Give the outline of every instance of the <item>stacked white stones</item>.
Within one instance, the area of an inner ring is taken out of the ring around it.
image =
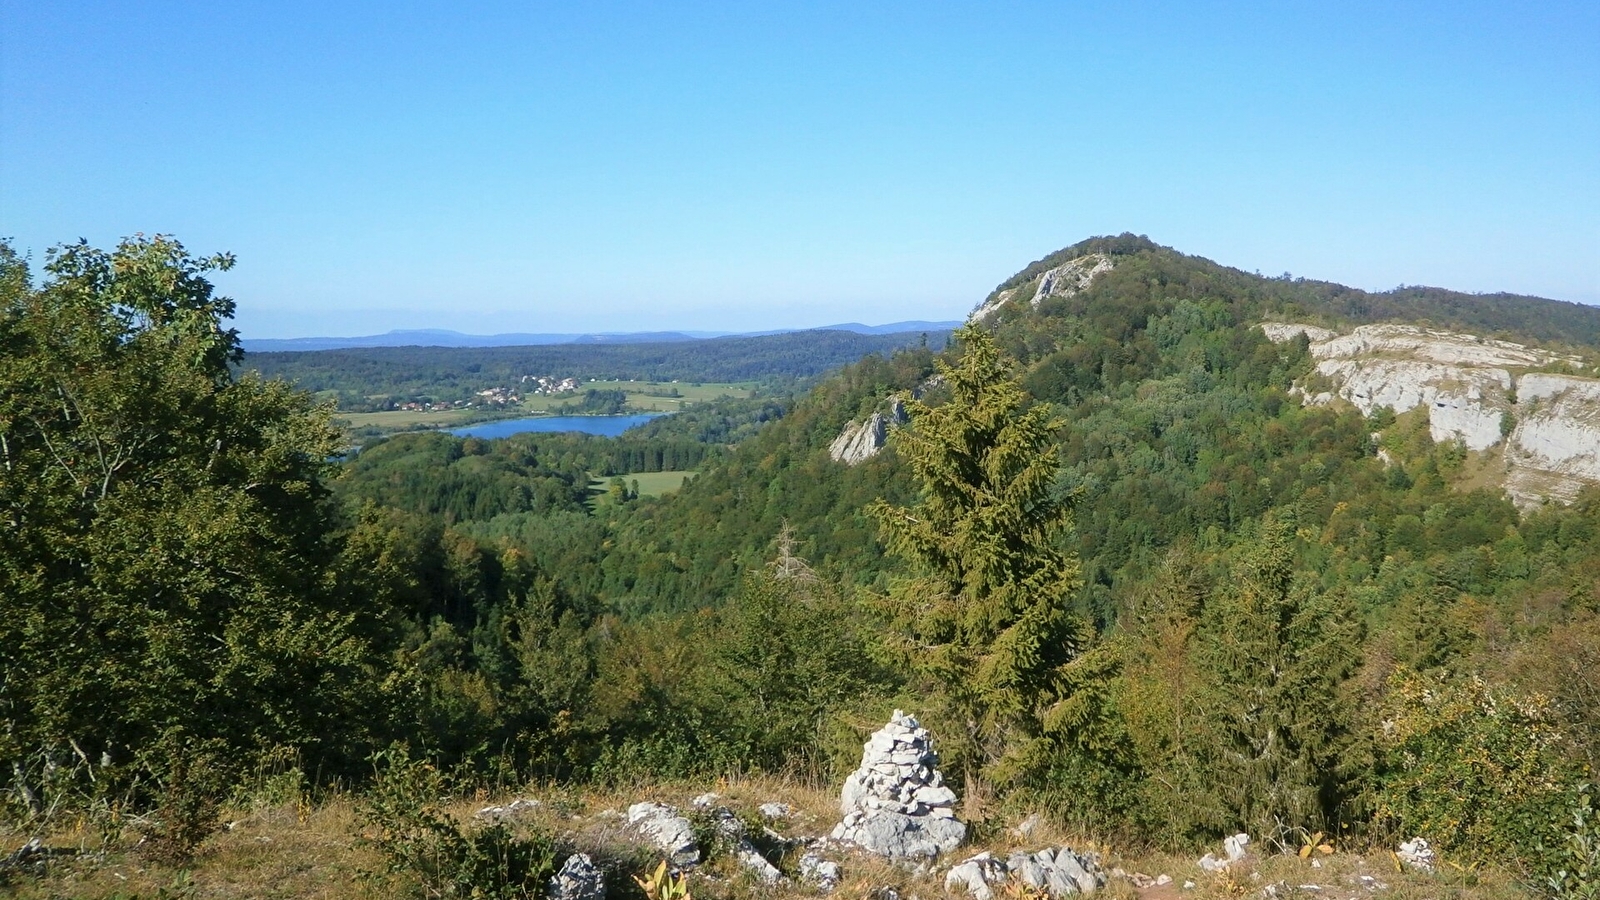
[[[930,858],[958,847],[966,835],[966,826],[954,817],[955,793],[944,785],[928,732],[914,718],[897,709],[888,723],[865,743],[861,766],[846,779],[841,798],[842,821],[832,832],[833,839],[852,843],[870,852],[892,858]]]

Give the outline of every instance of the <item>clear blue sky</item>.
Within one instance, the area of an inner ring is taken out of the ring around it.
[[[1600,3],[935,3],[464,3],[191,3],[0,0],[0,231],[41,263],[48,246],[82,236],[101,246],[138,231],[173,233],[195,251],[233,250],[240,265],[217,281],[236,300],[245,337],[359,334],[426,326],[477,332],[751,328],[961,317],[997,283],[1036,257],[1093,234],[1132,231],[1239,268],[1324,278],[1378,290],[1409,282],[1600,303]]]

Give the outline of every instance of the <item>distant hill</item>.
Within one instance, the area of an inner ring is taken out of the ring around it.
[[[577,343],[491,347],[414,346],[346,348],[311,351],[247,351],[240,369],[258,371],[267,378],[282,377],[307,390],[337,395],[342,409],[359,410],[397,398],[464,399],[485,388],[519,385],[524,375],[606,380],[736,382],[814,377],[874,353],[887,355],[900,348],[926,345],[939,350],[948,336],[949,329],[887,333],[863,334],[845,330],[814,330],[758,336],[738,336],[646,342]]]
[[[753,337],[809,331],[842,331],[865,335],[950,331],[959,326],[961,322],[904,321],[875,326],[853,323],[836,324],[810,329],[781,329],[745,333],[710,331],[679,331],[606,333],[506,333],[491,335],[475,335],[442,329],[391,330],[385,334],[347,337],[314,337],[279,339],[243,339],[242,344],[246,352],[285,352],[387,347],[495,347],[576,344],[626,344],[683,342],[735,336]]]

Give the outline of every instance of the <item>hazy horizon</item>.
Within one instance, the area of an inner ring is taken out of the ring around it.
[[[240,304],[237,325],[248,338],[375,334],[392,329],[447,328],[467,333],[773,329],[822,322],[962,319],[997,283],[1033,259],[1090,236],[1128,231],[1238,269],[1299,275],[1378,291],[1409,283],[1600,304],[1600,8],[1579,2],[1517,7],[1485,2],[1299,8],[1167,3],[1066,11],[1054,4],[753,7],[733,4],[558,6],[498,3],[466,9],[359,3],[216,8],[183,0],[149,6],[3,1],[7,24],[0,74],[0,232],[40,264],[48,247],[82,237],[101,247],[135,232],[173,234],[195,252],[233,251],[240,265],[215,281]]]

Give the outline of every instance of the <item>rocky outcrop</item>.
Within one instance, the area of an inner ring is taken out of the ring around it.
[[[907,420],[902,402],[897,398],[892,401],[888,415],[876,411],[860,423],[853,421],[847,424],[829,447],[829,454],[833,460],[849,465],[855,465],[875,455],[885,446],[891,426],[902,424]]]
[[[897,709],[888,723],[865,743],[860,767],[846,778],[841,797],[842,820],[832,833],[833,839],[850,843],[876,854],[892,858],[930,858],[957,848],[966,836],[966,826],[954,817],[955,793],[944,785],[928,733],[914,718]]]
[[[1113,264],[1109,256],[1100,252],[1079,257],[1044,273],[1031,301],[1031,306],[1036,309],[1044,299],[1055,296],[1071,297],[1080,291],[1087,289],[1096,277],[1112,270]]]
[[[978,900],[992,900],[995,887],[1012,878],[1029,889],[1046,893],[1051,897],[1060,898],[1076,894],[1091,895],[1107,882],[1095,854],[1078,854],[1069,847],[1043,849],[1037,853],[1015,852],[1004,862],[985,851],[952,867],[945,877],[945,887],[948,892],[963,890]]]
[[[1516,423],[1507,443],[1506,456],[1509,466],[1506,487],[1513,498],[1526,503],[1546,496],[1570,503],[1584,484],[1600,483],[1600,380],[1555,374],[1531,373],[1517,379]]]
[[[1582,359],[1515,343],[1404,325],[1367,325],[1342,334],[1315,326],[1289,323],[1266,323],[1260,326],[1269,339],[1283,343],[1304,332],[1316,362],[1316,381],[1327,389],[1300,387],[1303,401],[1310,406],[1344,400],[1367,414],[1386,406],[1398,413],[1425,408],[1434,441],[1459,441],[1472,451],[1500,450],[1505,457],[1504,489],[1519,505],[1530,506],[1548,499],[1571,501],[1584,484],[1600,483],[1600,379],[1579,376]]]
[[[1069,297],[1087,288],[1099,276],[1112,270],[1114,265],[1110,256],[1102,253],[1090,253],[1076,258],[1046,271],[1040,276],[1030,301],[1031,308],[1037,309],[1042,301],[1053,296]],[[1026,284],[1019,288],[1012,288],[1000,291],[980,305],[969,317],[969,321],[982,321],[1016,297]]]

